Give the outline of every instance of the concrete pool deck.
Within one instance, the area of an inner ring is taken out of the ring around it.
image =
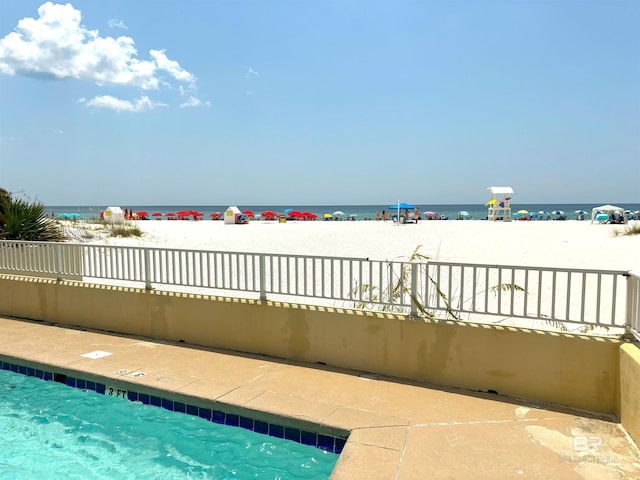
[[[331,478],[336,479],[512,479],[581,479],[640,478],[640,452],[615,418],[491,394],[436,386],[318,365],[303,364],[272,358],[102,332],[60,327],[38,322],[0,317],[0,357],[102,379],[218,403],[219,407],[279,417],[292,424],[315,424],[332,433],[351,432]],[[81,356],[93,351],[106,351],[112,355],[94,359]]]

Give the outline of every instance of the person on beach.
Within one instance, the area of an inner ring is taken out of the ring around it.
[[[386,212],[384,209],[382,212],[382,221],[385,222],[387,218]]]
[[[417,224],[420,218],[418,209],[417,206],[414,210],[413,214],[414,222]]]
[[[380,212],[378,211],[376,211],[375,217],[376,221],[380,221]]]

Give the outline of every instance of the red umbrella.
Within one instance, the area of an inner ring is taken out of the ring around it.
[[[138,218],[142,219],[146,219],[149,215],[147,211],[138,211],[137,214]]]
[[[263,211],[261,214],[262,217],[276,217],[277,215],[275,212],[271,211]]]
[[[222,214],[220,213],[222,212],[215,212],[210,214],[211,218],[212,216],[212,220],[218,219]]]
[[[240,213],[242,213],[250,217],[254,217],[255,216],[253,212],[250,210],[244,210]]]
[[[317,218],[317,215],[313,213],[306,211],[301,213],[302,217],[308,220],[313,220]]]
[[[158,218],[163,216],[163,214],[159,212],[154,212],[152,215],[152,216],[157,217],[158,221],[159,219],[161,218]]]

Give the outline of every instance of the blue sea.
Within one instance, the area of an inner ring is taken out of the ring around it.
[[[70,206],[45,206],[46,215],[55,217],[63,213],[77,213],[81,219],[88,220],[100,218],[100,213],[110,206],[116,206],[136,212],[147,211],[150,219],[165,219],[165,214],[182,210],[195,210],[204,214],[204,219],[210,219],[212,213],[225,211],[230,205],[124,205]],[[286,210],[292,209],[304,212],[310,212],[317,215],[317,220],[322,220],[325,213],[343,212],[341,218],[346,220],[349,216],[358,221],[375,220],[377,211],[381,214],[385,210],[388,216],[393,214],[390,203],[385,205],[236,205],[241,211],[250,210],[257,215],[264,211],[271,211],[284,215]],[[512,210],[514,217],[518,217],[517,211],[524,210],[533,213],[535,217],[538,212],[548,212],[549,216],[537,215],[538,218],[554,219],[560,216],[553,211],[562,211],[568,220],[576,220],[578,215],[574,212],[582,210],[586,212],[584,219],[590,219],[592,209],[600,205],[595,203],[583,204],[540,204],[512,203]],[[428,205],[415,204],[424,219],[424,212],[436,212],[441,219],[452,220],[457,220],[460,212],[468,212],[469,216],[463,218],[471,220],[482,220],[487,218],[487,207],[482,204],[450,204]],[[633,212],[640,211],[640,203],[621,203],[616,205]],[[164,215],[161,217],[152,215],[157,212]]]

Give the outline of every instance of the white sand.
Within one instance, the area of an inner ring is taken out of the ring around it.
[[[342,256],[386,260],[407,258],[419,245],[421,253],[435,260],[470,263],[621,270],[640,271],[640,236],[614,236],[614,232],[624,229],[625,225],[610,225],[592,224],[588,221],[537,221],[525,222],[447,221],[422,221],[417,224],[395,225],[390,222],[361,221],[351,222],[275,222],[253,221],[245,225],[226,225],[221,221],[185,221],[150,220],[134,222],[146,233],[140,238],[119,238],[109,237],[93,243],[150,246],[204,250]]]

